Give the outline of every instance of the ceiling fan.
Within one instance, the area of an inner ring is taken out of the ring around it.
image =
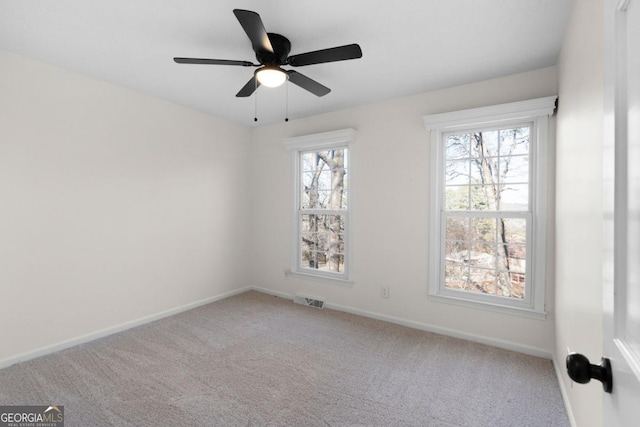
[[[174,62],[182,64],[194,64],[227,65],[249,67],[258,67],[253,76],[236,95],[236,97],[249,97],[261,84],[268,87],[278,87],[287,80],[320,97],[329,93],[330,89],[314,80],[294,70],[285,70],[280,67],[287,65],[294,67],[361,58],[362,52],[359,44],[352,44],[304,53],[288,56],[292,45],[287,38],[279,34],[273,33],[267,33],[258,13],[246,10],[234,9],[233,12],[249,38],[259,64],[247,61],[174,57]]]

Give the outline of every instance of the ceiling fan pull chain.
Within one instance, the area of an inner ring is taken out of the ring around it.
[[[285,102],[285,122],[287,122],[289,121],[288,114],[288,89],[289,87],[288,78],[285,84],[286,101]]]
[[[257,107],[258,100],[257,86],[258,88],[257,78],[255,84],[256,88],[254,99],[254,122],[256,122],[258,121],[257,114]]]

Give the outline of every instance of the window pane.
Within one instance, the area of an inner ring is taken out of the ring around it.
[[[347,199],[345,191],[335,190],[334,191],[328,190],[304,190],[301,199],[301,209],[342,209],[346,208]]]
[[[519,128],[500,130],[500,155],[504,156],[529,154],[529,145],[530,129],[528,126]]]
[[[344,271],[344,254],[345,250],[344,237],[344,215],[313,215],[302,215],[301,245],[300,243],[301,253],[300,254],[301,266],[304,268],[317,269],[335,272],[340,272]]]
[[[470,190],[470,210],[486,211],[487,210],[496,210],[497,204],[496,206],[497,201],[496,200],[498,196],[496,196],[497,190],[495,186],[491,185],[485,185],[481,186],[472,186]]]
[[[314,175],[312,172],[303,172],[302,175],[302,186],[303,190],[307,190],[313,186],[318,187],[316,186],[318,185],[313,183]]]
[[[346,209],[346,187],[345,178],[346,174],[343,169],[339,169],[332,172],[333,176],[332,183],[332,187],[329,195],[330,199],[328,205],[332,209]]]
[[[327,266],[327,270],[334,272],[343,272],[344,270],[344,254],[330,254],[329,257],[329,263]]]
[[[303,250],[301,254],[301,266],[303,267],[314,268],[313,266],[315,265],[315,261],[313,260],[315,252],[307,250]]]
[[[468,280],[468,266],[456,263],[450,262],[445,263],[445,287],[450,289],[454,289],[467,290],[469,285]]]
[[[516,273],[502,270],[498,272],[498,278],[497,285],[498,283],[497,295],[505,297],[520,299],[524,298],[525,288],[525,275],[521,273]]]
[[[346,177],[347,173],[346,164],[346,149],[340,149],[301,154],[301,183],[300,188],[301,192],[300,203],[300,209],[346,209],[347,203]]]
[[[302,203],[301,208],[304,209],[319,209],[323,208],[325,204],[329,194],[329,192],[325,191],[320,191],[316,189],[312,189],[304,192],[302,196],[301,203]]]
[[[506,184],[501,186],[500,205],[500,210],[505,211],[528,211],[529,186],[526,184]]]
[[[315,208],[322,208],[326,209],[330,208],[331,192],[330,190],[320,190],[316,193],[318,194],[317,201],[317,205],[313,207]]]
[[[500,183],[529,183],[529,156],[513,156],[511,157],[504,157],[500,158]]]
[[[342,215],[329,215],[331,216],[327,216],[329,221],[328,223],[328,227],[332,234],[342,234],[344,231],[344,216]]]
[[[469,186],[449,186],[445,188],[445,209],[453,211],[464,210],[469,210]]]
[[[470,135],[466,134],[462,134],[458,135],[451,135],[447,137],[445,144],[445,159],[464,159],[470,157]]]
[[[529,207],[529,126],[524,127],[476,132],[469,134],[449,135],[446,140],[445,188],[445,209],[455,210],[506,211],[526,211]],[[470,184],[471,188],[464,188],[464,184]],[[465,195],[464,190],[470,191]]]
[[[498,146],[499,148],[498,139],[498,131],[488,131],[486,132],[476,132],[471,134],[471,156],[474,158],[485,158],[491,156],[497,156],[499,153]]]
[[[314,232],[317,230],[315,226],[315,215],[306,215],[306,214],[301,216],[302,221],[302,225],[301,229],[303,233],[306,232],[310,232],[308,231]]]
[[[486,184],[492,184],[497,182],[497,175],[498,171],[496,167],[494,166],[495,162],[494,158],[490,157],[485,159],[479,158],[475,158],[471,161],[470,178],[470,183],[479,185]]]
[[[343,188],[341,194],[341,204],[339,208],[340,209],[347,209],[348,207],[348,175],[346,170],[345,169],[345,174],[343,180]]]
[[[469,260],[469,264],[474,267],[479,267],[495,269],[496,265],[496,244],[490,244],[476,243],[472,245]]]
[[[318,183],[317,188],[320,190],[331,190],[331,185],[332,183],[331,178],[332,174],[331,171],[327,170],[320,170],[318,176]]]
[[[471,218],[471,238],[476,241],[491,242],[496,242],[496,219],[489,217],[487,218]]]
[[[316,159],[317,159],[316,153],[305,153],[301,154],[301,171],[305,172],[306,171],[312,171],[316,169],[317,167],[317,163]]]
[[[469,289],[470,291],[482,293],[495,294],[496,292],[496,279],[495,270],[491,269],[475,268],[470,268],[469,277],[470,284]]]
[[[469,245],[467,242],[451,241],[447,241],[445,244],[445,258],[448,263],[456,264],[462,266],[468,265],[469,261]]]
[[[302,236],[303,245],[307,245],[311,251],[316,249],[317,236],[317,233],[309,232],[304,232],[303,231]]]
[[[514,272],[525,273],[526,271],[526,246],[522,245],[507,245],[508,259],[510,271]]]
[[[472,213],[471,216],[451,216],[446,218],[444,257],[445,269],[445,287],[520,299],[524,298],[526,266],[526,219],[518,218],[474,217]]]
[[[526,229],[526,219],[522,218],[504,218],[500,220],[504,229],[505,242],[509,244],[516,243],[520,243],[524,244],[526,241],[527,230]]]
[[[470,162],[464,160],[462,161],[449,161],[446,163],[445,178],[445,185],[469,185],[469,174]]]
[[[466,241],[470,238],[469,231],[469,219],[465,217],[448,217],[446,220],[446,230],[445,239],[450,240]]]

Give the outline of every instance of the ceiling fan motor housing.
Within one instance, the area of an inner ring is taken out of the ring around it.
[[[291,49],[291,43],[287,38],[279,34],[273,33],[267,33],[270,42],[274,52],[272,52],[265,50],[260,50],[256,52],[256,57],[260,64],[267,65],[285,65]]]

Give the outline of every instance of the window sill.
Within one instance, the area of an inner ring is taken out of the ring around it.
[[[352,287],[356,281],[350,279],[346,279],[326,276],[322,275],[316,275],[297,271],[285,270],[285,278],[298,278],[311,280],[326,283],[338,285],[348,287]]]
[[[512,306],[495,303],[475,301],[467,299],[452,296],[438,295],[431,294],[427,297],[431,300],[438,302],[466,307],[501,313],[503,314],[514,315],[539,320],[546,320],[547,313],[543,310],[539,310]]]

